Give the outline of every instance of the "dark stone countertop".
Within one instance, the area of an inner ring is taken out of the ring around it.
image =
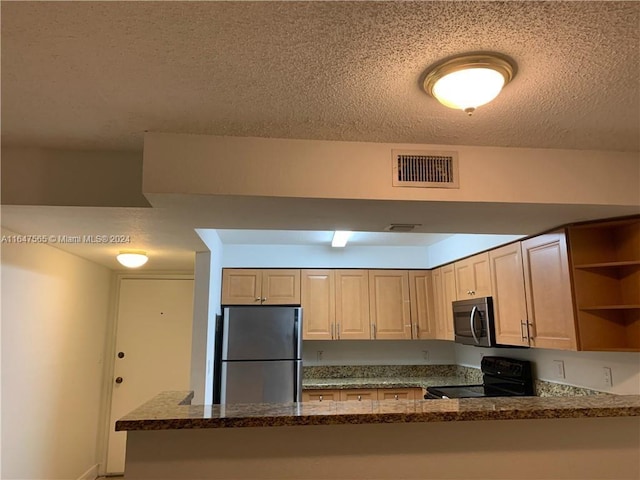
[[[116,422],[116,430],[122,431],[215,428],[356,424],[496,420],[611,417],[640,417],[640,395],[595,395],[572,397],[516,397],[428,400],[400,400],[263,404],[191,405],[192,392],[184,391],[163,392]]]

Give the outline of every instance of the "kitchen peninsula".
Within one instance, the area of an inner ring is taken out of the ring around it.
[[[414,400],[232,405],[191,405],[192,392],[163,392],[116,423],[116,429],[128,431],[126,479],[164,478],[169,479],[297,479],[346,478],[352,479],[447,478],[638,478],[640,471],[640,396],[599,395],[576,397],[524,397],[445,400]]]

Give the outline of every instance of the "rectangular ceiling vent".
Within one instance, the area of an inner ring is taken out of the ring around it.
[[[459,188],[458,167],[458,161],[457,152],[411,151],[392,150],[393,170],[393,187],[450,188]]]
[[[385,231],[394,232],[409,232],[413,231],[416,227],[421,226],[421,224],[391,224],[385,228]]]

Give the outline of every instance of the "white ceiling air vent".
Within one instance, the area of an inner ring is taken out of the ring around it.
[[[457,152],[415,151],[392,150],[393,174],[393,187],[450,188],[459,188],[458,167],[458,159]]]

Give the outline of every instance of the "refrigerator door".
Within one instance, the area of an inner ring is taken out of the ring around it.
[[[300,307],[273,307],[261,306],[259,307],[227,307],[224,311],[223,339],[221,357],[221,361],[268,360],[293,360],[301,358],[301,327],[302,311]]]
[[[220,400],[220,404],[239,403],[284,403],[301,401],[302,367],[302,361],[253,361],[243,362],[239,361],[227,362],[222,362]]]

